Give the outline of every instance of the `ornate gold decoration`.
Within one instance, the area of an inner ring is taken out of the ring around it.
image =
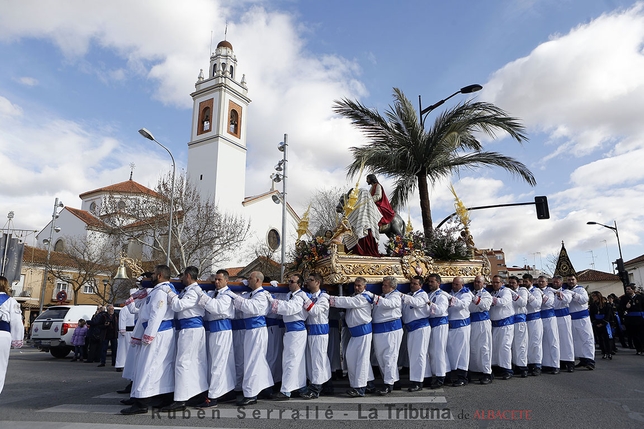
[[[309,224],[309,214],[311,206],[310,203],[308,207],[298,224],[297,231],[296,229],[298,236],[296,241],[300,241],[301,237],[305,234],[307,233]]]
[[[143,273],[144,271],[142,267],[142,261],[128,257],[123,254],[120,255],[119,260],[120,265],[127,265],[131,272],[133,277],[137,277]]]

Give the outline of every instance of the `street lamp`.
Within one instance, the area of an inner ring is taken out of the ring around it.
[[[618,271],[618,275],[622,281],[625,288],[629,283],[628,273],[625,269],[619,236],[617,225],[615,220],[614,222],[614,226],[605,225],[594,221],[589,221],[586,225],[598,225],[604,227],[613,231],[616,235],[619,253],[619,258],[616,262]]]
[[[43,278],[41,289],[39,310],[39,314],[42,314],[44,302],[48,271],[50,263],[51,250],[51,246],[53,238],[53,233],[56,232],[56,233],[60,232],[61,228],[55,226],[55,220],[59,217],[58,210],[59,208],[63,208],[64,204],[56,198],[53,210],[52,219],[50,229],[50,234],[48,239],[43,240],[43,243],[47,244],[47,252],[46,261]]]
[[[281,260],[281,268],[280,281],[284,282],[285,269],[286,219],[286,194],[287,196],[286,187],[287,170],[288,158],[287,160],[288,135],[284,133],[284,141],[279,143],[277,149],[283,153],[283,159],[276,165],[275,170],[279,173],[273,173],[271,176],[273,182],[277,183],[282,182],[282,191],[279,195],[273,195],[272,200],[277,204],[282,204],[282,215]]]
[[[172,154],[168,148],[156,140],[152,134],[145,128],[141,128],[138,132],[144,137],[156,143],[168,152],[172,160],[173,171],[172,174],[171,192],[170,201],[169,219],[168,232],[168,237],[167,250],[166,265],[170,268],[170,256],[171,246],[172,228],[173,208],[174,188],[176,167],[174,158]]]
[[[448,97],[439,101],[438,102],[423,109],[422,106],[421,96],[419,94],[419,104],[420,120],[421,128],[424,128],[424,122],[426,115],[432,111],[446,102],[446,101],[459,94],[466,94],[475,92],[480,91],[483,87],[478,84],[473,84],[464,87],[454,93]]]

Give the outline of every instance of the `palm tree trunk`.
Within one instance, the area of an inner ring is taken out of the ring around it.
[[[421,215],[423,226],[424,235],[428,240],[433,234],[433,226],[431,212],[427,177],[424,169],[417,175],[418,181],[418,188],[420,201]]]

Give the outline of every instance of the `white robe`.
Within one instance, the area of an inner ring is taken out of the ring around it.
[[[127,352],[125,362],[122,374],[122,378],[132,381],[134,380],[136,371],[137,361],[141,349],[139,345],[132,345],[131,342]],[[138,335],[138,339],[140,340],[143,333],[142,322],[139,317],[140,309],[145,303],[146,299],[141,299],[127,305],[128,310],[134,317],[134,329],[130,334],[130,339]]]
[[[354,328],[364,325],[370,325],[364,329],[369,332],[359,336],[353,336],[349,339],[346,351],[346,358],[350,387],[355,388],[361,388],[366,387],[368,381],[374,380],[370,358],[372,341],[371,324],[371,318],[372,299],[366,294],[359,294],[349,297],[331,297],[330,305],[333,306],[346,309],[345,318],[346,323],[349,328]]]
[[[449,324],[443,324],[431,327],[431,332],[429,346],[428,363],[425,376],[445,377],[448,365],[447,350],[447,344],[449,328]],[[448,317],[448,310],[449,302],[447,293],[439,289],[429,294],[429,299],[432,303],[430,310],[430,320],[444,317]]]
[[[24,327],[19,303],[13,297],[8,297],[4,303],[0,307],[0,320],[9,324],[9,331],[0,330],[0,394],[4,386],[7,370],[9,357],[12,341],[24,341]],[[6,296],[6,293],[0,293],[0,296]]]
[[[374,351],[383,379],[384,384],[388,385],[392,385],[399,380],[398,359],[403,334],[401,316],[402,318],[401,303],[401,293],[396,290],[377,298],[374,303],[372,314],[373,319],[372,324],[398,321],[401,328],[381,333],[373,333],[372,339]]]
[[[141,345],[139,355],[136,361],[136,373],[132,386],[131,397],[138,398],[147,398],[161,394],[174,392],[175,329],[171,328],[159,332],[160,325],[165,321],[172,321],[174,317],[174,312],[168,304],[168,294],[159,288],[161,286],[170,284],[166,282],[156,285],[149,294],[140,312],[140,321],[143,334],[152,337],[153,341],[148,345]]]
[[[474,321],[472,319],[470,337],[470,355],[469,370],[475,372],[479,372],[487,375],[491,374],[492,344],[492,331],[491,322],[489,319],[489,312],[492,302],[492,296],[484,289],[477,291],[471,291],[474,295],[470,304],[470,317],[473,318],[473,313],[479,313],[488,312],[488,320]]]
[[[556,317],[559,335],[560,357],[560,361],[570,362],[574,362],[574,346],[572,334],[572,328],[570,315],[560,316]],[[555,296],[554,305],[555,311],[558,310],[569,309],[569,305],[572,298],[572,292],[561,288],[558,290],[562,292],[562,297]]]
[[[589,316],[578,318],[573,320],[571,315],[572,332],[574,347],[574,354],[575,358],[585,358],[594,360],[595,348],[595,340],[591,322]],[[583,287],[578,285],[572,291],[573,296],[569,308],[571,314],[582,311],[588,312],[588,295],[586,291]]]
[[[424,290],[420,289],[415,292],[409,292],[410,298],[406,298],[402,308],[402,317],[407,330],[407,349],[409,364],[409,377],[410,381],[419,383],[423,382],[427,367],[429,346],[431,330],[427,320],[430,314],[430,310],[427,304],[429,300],[427,293]],[[427,322],[426,326],[419,327],[410,331],[409,325],[423,320]]]
[[[526,322],[515,321],[514,326],[514,334],[512,348],[512,360],[515,365],[522,368],[527,367],[528,361],[527,351],[528,345],[528,334]],[[518,287],[516,292],[517,296],[513,296],[513,307],[515,316],[518,315],[525,315],[527,311],[526,307],[529,295],[527,289],[523,287]]]
[[[514,334],[514,327],[512,323],[504,326],[494,326],[496,322],[504,321],[513,316],[514,312],[512,305],[512,297],[509,290],[504,286],[497,291],[490,292],[493,298],[492,306],[490,308],[490,316],[492,323],[492,335],[493,339],[492,352],[492,365],[496,365],[507,370],[511,370],[512,366],[512,346]]]
[[[244,397],[249,398],[255,397],[264,389],[271,387],[274,383],[266,357],[268,342],[268,335],[265,323],[265,316],[269,309],[268,292],[260,287],[248,294],[248,298],[239,297],[234,300],[234,306],[243,313],[246,325],[244,337],[244,374],[242,386]],[[251,319],[257,323],[252,324]]]
[[[306,365],[307,377],[312,384],[317,385],[321,385],[326,382],[331,378],[331,366],[328,353],[329,341],[329,334],[312,334],[310,330],[307,337],[306,360]],[[329,313],[330,309],[328,300],[324,297],[320,297],[320,292],[311,295],[312,305],[307,310],[307,317],[306,322],[308,330],[314,325],[324,326],[329,324]]]
[[[286,300],[276,300],[273,302],[276,313],[282,315],[285,326],[285,331],[283,339],[282,366],[282,379],[281,392],[286,394],[306,387],[306,356],[307,334],[304,322],[307,316],[306,310],[304,308],[304,302],[307,297],[304,291],[298,290],[299,291],[289,293]],[[304,330],[296,330],[289,328],[290,324],[296,325]]]
[[[209,381],[208,398],[216,399],[235,388],[236,380],[236,375],[233,342],[233,332],[230,328],[218,331],[210,330],[207,336],[209,371],[208,377]],[[213,321],[230,321],[234,316],[234,309],[231,298],[225,292],[229,290],[227,286],[217,291],[217,296],[213,298],[215,291],[209,291],[207,295],[210,299],[201,298],[200,303],[206,311],[206,323]]]
[[[470,353],[470,344],[471,328],[469,319],[470,315],[469,305],[472,301],[472,295],[467,288],[464,287],[457,292],[450,292],[451,298],[448,310],[448,315],[450,322],[466,320],[467,325],[458,327],[450,327],[448,331],[447,347],[446,348],[449,364],[450,371],[461,370],[467,371],[469,367]]]
[[[554,310],[554,304],[555,298],[553,290],[549,287],[542,289],[544,296],[542,301],[541,318],[543,330],[542,345],[542,366],[553,368],[560,368],[560,353],[559,336],[557,319],[554,315],[550,317],[544,317],[548,313]]]
[[[115,368],[124,368],[130,345],[130,343],[134,326],[134,314],[131,313],[127,305],[120,310],[118,327],[119,331],[118,338],[117,354],[115,364]],[[128,331],[128,327],[131,329]]]
[[[543,324],[540,315],[540,311],[542,306],[543,294],[538,287],[532,286],[528,291],[529,293],[527,306],[528,318],[530,318],[529,314],[536,314],[538,315],[536,319],[527,321],[528,337],[528,351],[527,353],[528,365],[536,365],[540,367],[542,363]]]

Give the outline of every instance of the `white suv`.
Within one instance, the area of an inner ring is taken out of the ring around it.
[[[48,351],[56,358],[65,358],[73,348],[71,341],[73,333],[78,324],[78,319],[90,320],[96,311],[97,305],[61,305],[50,307],[35,319],[32,325],[31,337],[34,347],[44,351]]]

